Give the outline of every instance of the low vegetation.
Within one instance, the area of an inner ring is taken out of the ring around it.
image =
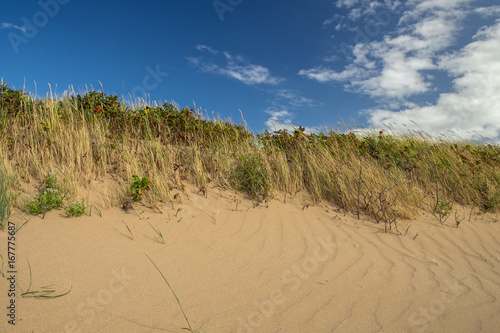
[[[3,160],[0,155],[0,230],[4,230],[10,216],[12,208],[15,198],[13,189],[13,184],[14,176],[10,176],[4,164]]]
[[[362,135],[345,132],[307,133],[301,126],[291,133],[282,130],[254,135],[243,126],[234,124],[231,120],[207,119],[194,108],[180,108],[170,103],[152,106],[143,104],[127,105],[116,96],[94,91],[58,98],[34,98],[3,83],[0,89],[0,155],[9,170],[16,170],[15,176],[0,172],[0,187],[10,181],[17,190],[23,184],[38,184],[46,179],[40,193],[25,206],[32,214],[43,214],[62,200],[63,196],[45,175],[54,171],[65,183],[69,196],[75,196],[79,189],[86,188],[95,180],[113,179],[124,195],[129,194],[138,202],[146,193],[151,204],[158,200],[171,202],[170,191],[174,187],[182,189],[187,182],[205,190],[215,187],[232,188],[243,192],[258,202],[274,197],[285,200],[301,192],[315,202],[328,201],[347,213],[371,215],[376,222],[384,222],[390,230],[398,218],[412,218],[421,209],[431,212],[441,221],[451,215],[453,203],[490,212],[498,212],[500,204],[500,146],[492,144],[435,139],[424,133],[411,132],[397,135],[388,130]],[[70,214],[77,215],[82,207],[74,204]],[[5,198],[0,197],[0,205],[5,205]]]
[[[33,199],[29,200],[25,203],[26,209],[27,212],[33,215],[40,215],[45,216],[46,213],[51,211],[55,209],[59,209],[63,204],[64,200],[66,199],[66,195],[60,185],[58,184],[57,175],[48,173],[50,174],[46,174],[40,185],[37,189],[39,193],[36,194]]]

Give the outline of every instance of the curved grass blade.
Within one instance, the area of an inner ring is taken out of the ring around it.
[[[171,286],[163,274],[157,266],[147,254],[145,254],[147,258],[148,258],[158,271],[164,280],[176,299],[177,302],[185,319],[187,323],[189,328],[181,328],[187,330],[188,330],[193,333],[195,332],[199,332],[192,329],[189,321],[186,315],[178,298]]]
[[[28,297],[30,296],[36,298],[49,298],[49,299],[61,297],[67,295],[72,289],[72,287],[66,292],[62,294],[56,295],[50,295],[50,294],[55,292],[55,288],[54,290],[46,288],[52,287],[53,285],[46,286],[41,288],[42,289],[47,289],[48,290],[46,290],[30,291],[32,284],[32,274],[31,267],[29,261],[27,259],[30,276],[30,283],[28,288],[27,291],[21,294],[22,297]]]

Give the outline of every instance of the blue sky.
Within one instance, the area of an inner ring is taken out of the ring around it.
[[[500,7],[495,0],[426,0],[390,1],[344,0],[322,1],[264,0],[120,1],[68,0],[2,1],[0,13],[0,76],[10,85],[44,96],[49,89],[60,95],[71,86],[78,94],[87,90],[86,86],[128,98],[149,95],[151,100],[175,102],[181,107],[195,105],[211,116],[230,117],[237,123],[241,121],[240,110],[253,133],[304,126],[310,131],[332,128],[340,121],[352,126],[354,121],[360,125],[381,128],[388,125],[396,129],[422,129],[432,135],[455,133],[466,140],[484,137],[500,143]]]

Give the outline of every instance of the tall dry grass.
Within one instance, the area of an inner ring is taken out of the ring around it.
[[[0,102],[0,152],[4,163],[16,172],[13,181],[17,189],[21,183],[37,183],[49,172],[57,172],[72,194],[90,186],[96,180],[111,180],[116,187],[114,197],[109,203],[114,205],[130,184],[133,175],[146,176],[152,183],[151,200],[170,201],[170,189],[189,183],[201,188],[229,187],[246,192],[252,199],[260,201],[272,197],[287,199],[301,192],[308,195],[316,202],[326,200],[345,212],[371,215],[377,222],[382,221],[389,225],[398,218],[413,218],[420,209],[435,212],[455,203],[489,211],[498,211],[500,200],[500,149],[497,145],[449,140],[439,140],[417,133],[394,135],[388,131],[362,136],[331,131],[319,134],[307,134],[302,127],[291,133],[279,131],[254,135],[242,126],[218,119],[206,120],[193,108],[181,109],[169,103],[152,106],[129,107],[115,97],[92,91],[82,95],[75,94],[61,98],[34,99],[21,91],[15,91],[4,84],[1,89]]]

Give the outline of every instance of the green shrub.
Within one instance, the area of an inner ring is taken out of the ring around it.
[[[131,188],[133,201],[137,202],[141,200],[142,196],[145,191],[149,190],[149,186],[151,186],[151,184],[148,178],[144,177],[141,180],[137,175],[133,175],[134,182],[132,183]]]
[[[496,192],[494,195],[494,196],[488,198],[483,201],[482,206],[483,204],[482,210],[486,212],[493,212],[499,206],[500,200],[500,192]]]
[[[67,207],[66,208],[65,212],[67,217],[72,217],[74,216],[78,217],[82,216],[85,212],[87,207],[86,207],[84,198],[83,200],[82,198],[81,203],[79,202],[72,203],[74,202],[69,202]]]
[[[4,83],[0,86],[0,113],[4,113],[11,116],[14,116],[20,113],[23,109],[23,105],[27,98],[27,93],[21,90],[14,90]]]
[[[271,185],[270,182],[270,178],[267,172],[263,167],[262,162],[262,156],[257,153],[253,153],[240,156],[236,167],[232,171],[230,178],[232,186],[239,190],[243,190],[254,199],[261,200],[269,197]]]
[[[27,212],[33,215],[38,215],[40,214],[45,215],[45,213],[50,211],[54,209],[59,209],[62,205],[66,195],[58,184],[56,174],[48,173],[39,189],[39,193],[31,200],[26,203],[26,208]]]

